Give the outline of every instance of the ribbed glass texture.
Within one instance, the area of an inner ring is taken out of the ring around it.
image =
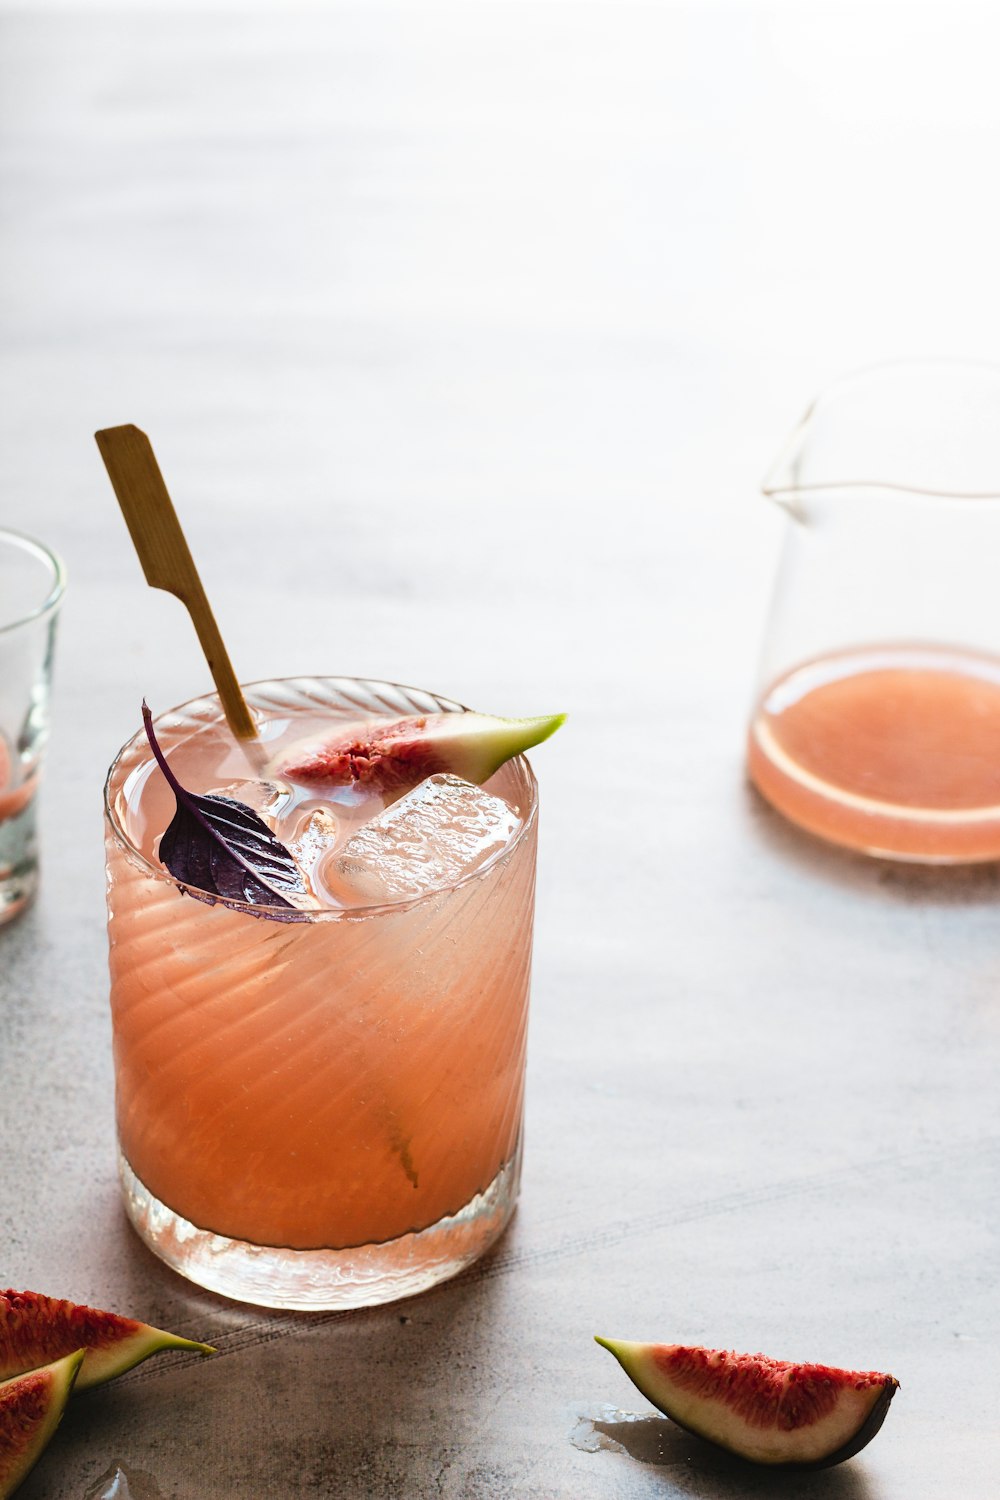
[[[118,1126],[127,1204],[140,1233],[177,1269],[228,1294],[278,1306],[343,1306],[381,1301],[454,1273],[500,1233],[516,1201],[534,893],[537,787],[524,759],[510,761],[489,783],[525,820],[520,831],[495,861],[455,884],[407,904],[303,914],[288,922],[231,902],[204,903],[183,892],[162,868],[144,858],[129,838],[124,785],[149,754],[143,737],[135,737],[111,767],[106,795],[110,961]],[[247,688],[250,707],[269,718],[322,708],[335,718],[461,710],[455,703],[386,684],[309,677]],[[167,753],[220,713],[215,697],[195,701],[157,721],[157,734]],[[406,1243],[407,1280],[402,1292],[380,1282],[377,1265],[391,1261],[394,1242]],[[240,1285],[240,1253],[267,1247],[252,1284]],[[225,1265],[225,1246],[239,1247],[223,1285],[210,1266]],[[420,1242],[426,1235],[433,1266],[421,1281]],[[478,1203],[490,1223],[476,1225]]]

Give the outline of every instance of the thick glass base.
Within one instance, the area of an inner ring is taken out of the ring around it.
[[[487,1189],[455,1213],[427,1228],[384,1243],[341,1250],[300,1250],[254,1245],[200,1229],[155,1198],[133,1172],[126,1158],[119,1151],[119,1168],[127,1216],[147,1246],[170,1267],[197,1284],[227,1297],[265,1307],[311,1311],[369,1307],[411,1296],[457,1274],[484,1253],[508,1224],[517,1200],[521,1163],[521,1144]]]

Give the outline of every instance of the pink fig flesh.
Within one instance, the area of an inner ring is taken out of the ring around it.
[[[649,1344],[596,1339],[613,1354],[641,1393],[677,1424],[733,1454],[759,1464],[815,1468],[833,1466],[861,1450],[879,1430],[899,1383],[893,1376],[876,1372],[853,1372],[817,1364],[797,1363],[694,1346]]]
[[[334,734],[298,746],[287,752],[275,768],[277,774],[291,779],[330,786],[358,784],[386,793],[404,792],[431,775],[449,773],[481,785],[507,760],[548,738],[564,721],[564,714],[523,719],[505,719],[469,712],[443,712],[399,719],[377,719],[343,727]]]
[[[38,1460],[59,1424],[84,1355],[81,1349],[56,1361],[0,1384],[0,1500],[8,1500]]]
[[[0,1292],[0,1380],[24,1373],[82,1348],[86,1353],[74,1386],[79,1391],[115,1378],[156,1352],[171,1349],[194,1350],[205,1354],[215,1352],[211,1347],[128,1318],[37,1293],[8,1290]]]

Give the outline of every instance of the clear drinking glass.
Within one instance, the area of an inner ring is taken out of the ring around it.
[[[36,833],[37,793],[48,730],[48,707],[57,617],[66,582],[62,562],[42,544],[16,532],[0,530],[0,925],[21,911],[37,890],[38,864]]]
[[[398,904],[282,913],[221,899],[210,904],[189,895],[152,855],[153,839],[169,822],[174,805],[140,732],[123,748],[110,769],[105,793],[111,988],[121,1178],[127,1212],[143,1240],[174,1269],[212,1290],[260,1305],[305,1309],[365,1306],[412,1294],[458,1272],[497,1239],[513,1211],[518,1189],[537,819],[537,784],[523,757],[507,762],[486,786],[521,815],[518,830],[495,859],[452,884]],[[464,710],[432,694],[354,679],[303,678],[253,684],[244,691],[263,731],[320,708],[331,722]],[[199,736],[223,722],[217,697],[194,700],[156,721],[156,735],[184,784],[197,787]]]
[[[1000,859],[1000,367],[932,360],[881,366],[840,382],[811,407],[764,484],[764,493],[787,510],[789,521],[764,647],[748,751],[749,775],[763,795],[792,821],[828,840],[875,855],[934,864]]]

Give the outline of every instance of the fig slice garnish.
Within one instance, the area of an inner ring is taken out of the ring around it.
[[[678,1425],[737,1456],[757,1464],[801,1468],[827,1468],[854,1455],[870,1442],[881,1426],[899,1383],[893,1376],[873,1371],[849,1371],[820,1364],[787,1362],[759,1354],[745,1354],[685,1345],[662,1345],[597,1338],[597,1342],[610,1351],[642,1394]]]
[[[408,790],[434,774],[451,774],[478,785],[489,779],[506,761],[549,738],[565,720],[564,714],[518,719],[507,719],[471,712],[440,712],[394,719],[385,718],[344,725],[332,733],[292,746],[279,760],[275,771],[281,776],[322,786],[362,785],[374,791],[393,793]]]

